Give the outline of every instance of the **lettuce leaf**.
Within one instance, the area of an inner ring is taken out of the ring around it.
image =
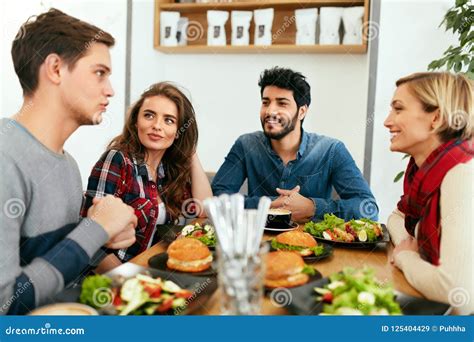
[[[333,214],[324,214],[324,218],[323,221],[317,222],[309,222],[305,224],[304,231],[309,233],[317,237],[322,237],[324,231],[328,229],[330,230],[344,226],[344,220],[340,218]]]
[[[297,251],[301,251],[307,249],[311,250],[314,254],[316,256],[318,256],[324,253],[324,248],[321,244],[315,247],[311,247],[297,246],[285,244],[277,242],[275,238],[271,240],[271,244],[272,248],[276,250]]]
[[[306,264],[305,265],[303,268],[302,273],[304,273],[311,276],[314,275],[315,275],[316,272],[314,268]]]
[[[97,296],[97,291],[103,291],[110,288],[112,283],[112,279],[106,276],[100,275],[93,275],[85,278],[83,282],[80,296],[79,301],[84,304],[91,306],[95,308],[100,308],[100,303],[93,297]]]
[[[215,247],[216,245],[216,239],[215,235],[211,235],[213,236],[203,236],[196,238],[205,244],[206,246],[211,247]]]

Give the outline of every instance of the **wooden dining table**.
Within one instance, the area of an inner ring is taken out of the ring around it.
[[[342,248],[334,247],[332,256],[314,263],[307,263],[311,265],[325,277],[339,271],[348,266],[358,268],[366,266],[373,268],[375,271],[377,279],[383,283],[391,283],[396,290],[412,296],[423,297],[406,280],[402,272],[390,262],[390,258],[393,248],[390,242],[377,244],[375,248],[371,249]],[[161,253],[166,252],[168,244],[162,241],[130,260],[130,262],[141,266],[148,267],[148,260],[155,255]],[[218,289],[207,302],[194,312],[194,314],[203,315],[220,315],[220,291]],[[262,315],[287,315],[290,313],[286,309],[273,303],[267,295],[263,302]],[[275,234],[264,234],[264,240],[269,240],[275,236]],[[302,229],[301,225],[296,229]]]

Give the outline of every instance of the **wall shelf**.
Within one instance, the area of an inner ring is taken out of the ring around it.
[[[285,44],[281,45],[273,45],[266,47],[249,45],[251,46],[197,46],[193,45],[187,46],[179,46],[175,47],[159,46],[155,48],[164,53],[187,54],[239,54],[264,53],[296,53],[298,54],[311,53],[332,54],[330,53],[347,54],[366,54],[366,47],[362,45],[323,45],[301,46]]]
[[[366,31],[368,26],[369,0],[268,0],[254,1],[242,0],[224,3],[176,3],[172,0],[155,0],[154,45],[155,49],[164,53],[177,54],[235,54],[270,53],[290,53],[299,54],[303,53],[340,54],[363,54],[367,52],[367,37],[364,31],[363,44],[359,45],[295,45],[296,28],[294,14],[294,9],[330,6],[346,7],[355,6],[365,6],[365,11],[363,20]],[[250,28],[250,46],[230,46],[231,30],[231,19],[228,20],[225,27],[227,36],[227,46],[207,46],[207,10],[214,10],[253,10],[262,8],[275,8],[275,13],[272,32],[273,36],[273,44],[269,46],[257,46],[253,45],[254,28],[253,19]],[[160,46],[160,25],[159,20],[161,11],[176,11],[189,18],[190,26],[189,31],[192,35],[188,41],[188,45],[175,47]]]
[[[160,6],[161,10],[191,12],[196,11],[219,10],[236,10],[255,9],[271,7],[286,8],[304,8],[324,6],[364,6],[364,0],[321,0],[317,1],[313,0],[301,0],[269,1],[265,0],[259,1],[243,1],[238,1],[223,3],[166,3],[160,2]]]

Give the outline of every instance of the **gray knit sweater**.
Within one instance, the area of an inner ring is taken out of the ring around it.
[[[56,154],[44,146],[21,125],[10,119],[0,119],[0,314],[23,314],[43,303],[63,289],[65,285],[74,280],[89,263],[91,258],[107,240],[107,234],[101,226],[89,219],[80,220],[79,214],[82,198],[82,186],[79,170],[75,161],[67,152]]]

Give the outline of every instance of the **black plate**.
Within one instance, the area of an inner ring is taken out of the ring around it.
[[[314,287],[322,287],[330,282],[328,278],[322,278],[306,285],[290,289],[292,300],[288,306],[289,311],[298,315],[317,315],[321,313],[323,306],[322,302],[316,300],[317,294],[314,290]],[[446,315],[450,313],[451,309],[449,305],[420,298],[407,295],[397,291],[395,291],[396,295],[396,301],[399,303],[404,315]]]
[[[177,237],[178,233],[184,228],[184,225],[157,225],[157,228],[156,233],[159,240],[164,242],[169,243],[173,242]]]
[[[308,284],[316,281],[321,279],[322,278],[322,274],[317,270],[315,268],[315,275],[310,276],[308,283],[304,285],[296,286],[298,287],[288,288],[289,289],[294,289],[306,286]],[[273,290],[277,290],[282,288],[272,288],[264,286],[265,293],[266,295],[270,295]]]
[[[185,226],[186,225],[159,225],[158,224],[156,233],[158,236],[159,240],[169,244],[175,240],[177,240],[176,239],[178,235]],[[215,250],[215,246],[209,246],[207,247],[211,250]],[[208,224],[210,223],[206,223],[204,224]]]
[[[164,252],[166,253],[161,253],[151,257],[148,261],[149,266],[156,269],[172,273],[187,274],[200,277],[205,276],[215,276],[217,272],[217,266],[215,262],[216,257],[214,252],[213,254],[213,261],[210,268],[204,271],[200,272],[182,272],[177,270],[171,269],[167,267],[168,253]]]
[[[131,263],[126,263],[105,274],[110,277],[121,276],[128,278],[140,273],[144,274],[148,273],[154,277],[160,277],[166,280],[170,280],[174,282],[183,289],[188,289],[194,293],[192,300],[188,300],[188,305],[186,309],[179,313],[181,315],[187,315],[202,307],[205,302],[209,300],[212,295],[217,288],[217,281],[215,277],[204,278],[180,273],[171,273],[144,267]],[[79,284],[64,290],[53,298],[50,302],[52,303],[65,302],[78,302],[81,291],[81,285]],[[106,312],[98,310],[102,314],[106,314]]]
[[[384,244],[388,242],[390,242],[390,237],[387,229],[385,225],[386,224],[381,224],[383,234],[382,239],[378,240],[374,242],[359,242],[361,241],[348,242],[329,240],[319,237],[313,236],[318,242],[322,242],[326,243],[331,244],[336,247],[359,248],[372,248],[376,246],[378,244]]]
[[[307,262],[316,262],[326,258],[332,256],[333,252],[333,245],[322,242],[319,242],[318,245],[322,245],[324,247],[324,251],[321,255],[315,256],[316,255],[302,256],[306,263]],[[272,248],[271,244],[271,240],[270,240],[266,242],[269,244],[271,252],[276,250]]]

